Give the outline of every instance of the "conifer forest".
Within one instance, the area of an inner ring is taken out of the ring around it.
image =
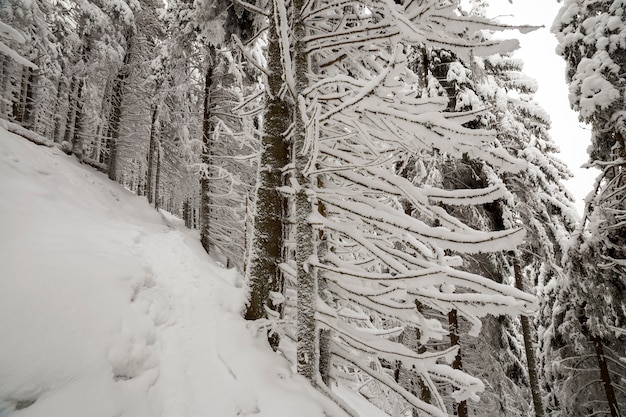
[[[0,417],[177,417],[448,417],[626,417],[626,0],[562,0],[550,30],[564,63],[569,104],[590,130],[587,167],[596,179],[580,214],[565,183],[571,175],[550,132],[550,116],[535,99],[538,84],[524,72],[522,60],[512,57],[522,37],[538,27],[504,24],[489,15],[487,0],[0,0],[0,254]]]

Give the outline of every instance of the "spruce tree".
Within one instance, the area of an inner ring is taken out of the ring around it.
[[[562,367],[551,374],[555,380],[556,397],[552,405],[556,409],[561,408],[570,415],[585,415],[592,410],[618,416],[623,413],[624,393],[618,385],[626,370],[619,358],[626,355],[623,329],[626,325],[626,308],[624,270],[626,255],[624,248],[626,243],[624,169],[626,126],[626,78],[622,72],[626,62],[626,7],[620,0],[567,0],[559,11],[552,28],[559,42],[557,51],[566,61],[566,79],[570,86],[569,97],[572,108],[579,112],[580,120],[591,124],[592,132],[588,166],[600,170],[595,186],[586,199],[584,215],[580,225],[573,237],[574,241],[567,255],[569,277],[559,282],[554,295],[555,304],[549,336],[550,352],[559,358]],[[584,375],[594,368],[598,379],[591,383]]]

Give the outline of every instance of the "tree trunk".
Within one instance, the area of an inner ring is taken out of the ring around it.
[[[64,91],[66,86],[64,75],[60,75],[57,84],[56,99],[54,103],[54,107],[58,109],[62,109],[62,104],[61,104]],[[53,139],[55,143],[61,143],[61,124],[62,122],[61,111],[55,112],[54,121]],[[64,74],[65,67],[63,63],[61,63],[61,74]]]
[[[124,92],[126,81],[129,76],[130,70],[129,66],[131,59],[131,40],[128,40],[128,47],[125,53],[122,65],[113,84],[111,99],[111,104],[112,108],[109,126],[109,156],[107,173],[110,180],[117,180],[118,141],[120,136],[120,130],[123,105]]]
[[[153,176],[154,155],[156,150],[157,144],[156,136],[157,136],[156,124],[158,112],[158,106],[154,105],[152,111],[150,131],[149,140],[149,147],[147,161],[146,191],[147,198],[151,205],[154,201]]]
[[[432,395],[431,391],[429,387],[421,377],[419,381],[420,393],[419,398],[426,403],[430,404],[432,400]],[[420,314],[423,313],[423,307],[420,301],[415,300],[416,309]],[[416,327],[415,330],[416,340],[419,344],[422,336],[420,329]],[[417,353],[422,354],[426,353],[427,349],[425,345],[420,344],[417,350]],[[414,409],[413,415],[416,417],[417,415],[417,410]],[[418,396],[414,389],[414,395]]]
[[[298,372],[314,384],[318,373],[319,359],[317,348],[317,342],[318,334],[316,330],[315,316],[317,300],[317,270],[309,265],[315,254],[313,230],[309,220],[314,208],[308,193],[312,188],[309,179],[304,174],[310,156],[308,152],[304,154],[306,135],[304,120],[305,115],[301,114],[302,108],[297,103],[301,94],[308,85],[308,80],[306,76],[308,69],[308,58],[304,41],[305,33],[305,25],[302,16],[304,0],[294,0],[292,9],[294,41],[292,50],[294,67],[293,72],[295,79],[295,117],[293,129],[293,138],[295,165],[295,179],[298,186],[295,198],[296,222],[297,308],[297,366]],[[286,19],[286,15],[281,18]]]
[[[183,201],[182,206],[182,216],[184,221],[185,227],[189,228],[189,204],[187,199]]]
[[[82,161],[83,157],[83,141],[82,130],[84,118],[84,115],[82,98],[84,86],[84,80],[80,79],[78,83],[76,97],[76,101],[74,123],[73,134],[71,143],[72,145],[72,152],[78,159]]]
[[[543,417],[544,413],[539,386],[539,380],[537,370],[536,359],[533,344],[533,340],[531,326],[530,322],[527,316],[522,315],[520,318],[522,326],[522,333],[524,341],[524,346],[526,355],[529,379],[534,408],[536,417]],[[512,255],[514,256],[513,262],[515,279],[515,287],[520,290],[523,290],[523,278],[519,261],[516,255]]]
[[[35,99],[34,95],[38,78],[40,78],[35,75],[35,71],[29,67],[25,67],[28,74],[25,98],[23,110],[23,125],[29,129],[34,130],[35,120],[35,116],[33,111],[35,103]]]
[[[102,148],[108,146],[108,124],[110,120],[110,106],[111,100],[112,80],[107,78],[102,96],[100,107],[100,122],[97,127],[94,142],[94,146],[92,152],[92,159],[100,163],[106,163],[106,156],[104,152],[102,152]]]
[[[3,63],[2,78],[2,96],[0,102],[0,114],[2,118],[9,119],[11,108],[10,109],[11,97],[11,69],[13,65],[16,65],[12,59],[8,55],[3,55],[0,59]]]
[[[462,370],[462,360],[458,328],[458,324],[457,311],[454,309],[448,313],[449,324],[450,326],[450,334],[451,346],[458,346],[458,350],[452,365],[453,369]],[[455,415],[458,415],[460,417],[468,417],[468,412],[467,405],[466,401],[462,401],[458,403],[456,408]]]
[[[13,114],[12,116],[15,121],[16,122],[22,125],[24,121],[24,116],[28,85],[29,74],[31,70],[29,67],[23,66],[21,73],[20,82],[18,92],[19,90],[19,95],[14,99],[13,104]]]
[[[154,189],[154,205],[155,209],[159,210],[159,200],[160,196],[159,191],[161,176],[161,148],[157,143],[156,150],[156,169]]]
[[[209,46],[209,63],[205,75],[203,110],[202,137],[203,143],[202,162],[206,167],[206,171],[200,180],[201,195],[200,204],[200,233],[201,243],[207,253],[210,253],[210,230],[211,208],[211,187],[212,143],[213,132],[215,127],[212,118],[212,113],[214,104],[211,95],[214,83],[214,72],[216,61],[216,51],[214,46]]]
[[[319,356],[319,370],[320,378],[325,385],[329,386],[330,382],[331,360],[331,334],[330,330],[324,329],[320,329],[318,334]],[[322,262],[325,260],[328,254],[328,243],[322,225],[319,225],[316,234],[317,240],[314,240],[314,250],[317,254],[317,258]],[[328,285],[326,281],[317,277],[318,283],[317,294],[323,301],[328,303],[332,300],[328,300]],[[328,214],[326,207],[321,201],[315,201],[315,205],[318,213],[321,217],[326,218]],[[316,180],[318,190],[324,188],[324,182],[320,173],[313,178]]]
[[[603,383],[604,389],[606,394],[607,402],[609,406],[611,417],[619,417],[621,416],[614,389],[611,380],[609,371],[604,353],[603,343],[599,336],[593,336],[592,339],[594,346],[600,372],[601,379]]]
[[[77,84],[77,80],[76,76],[72,76],[68,93],[68,107],[65,125],[64,137],[63,141],[69,143],[70,143],[73,136],[75,122],[77,102],[76,96]]]
[[[288,154],[284,136],[291,124],[292,116],[290,107],[279,94],[283,84],[280,48],[275,26],[270,26],[267,49],[269,74],[267,83],[268,97],[264,117],[263,135],[261,139],[261,154],[256,195],[256,216],[254,222],[253,242],[249,270],[250,299],[245,316],[246,320],[256,320],[267,316],[265,308],[269,308],[280,313],[280,306],[274,306],[270,300],[270,292],[283,292],[283,280],[278,266],[283,261],[281,257],[283,237],[284,196],[277,190],[282,184],[282,169],[288,162]],[[277,335],[268,336],[269,343],[275,350],[279,341]]]
[[[251,220],[249,202],[250,204],[250,197],[247,191],[244,196],[245,200],[244,229],[244,234],[243,239],[244,249],[243,253],[244,255],[243,270],[243,274],[249,282],[250,278],[248,272],[250,260],[250,255],[249,246],[251,246],[251,242],[252,240],[250,232],[250,224]],[[256,195],[256,191],[254,194]],[[246,312],[247,315],[247,309]]]

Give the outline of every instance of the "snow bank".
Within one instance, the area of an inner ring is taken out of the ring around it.
[[[195,232],[184,229],[178,218],[152,210],[143,198],[139,198],[55,148],[39,147],[0,128],[0,333],[0,417],[21,417],[206,416],[312,417],[341,414],[302,379],[294,375],[283,358],[272,352],[262,338],[254,338],[240,315],[245,293],[236,272],[218,268],[202,250]]]

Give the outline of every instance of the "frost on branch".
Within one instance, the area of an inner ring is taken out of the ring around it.
[[[436,81],[423,80],[408,60],[411,46],[446,49],[469,61],[472,54],[503,53],[515,47],[517,41],[492,41],[480,35],[480,29],[500,30],[507,28],[482,18],[464,16],[456,11],[457,2],[433,1],[397,3],[390,1],[339,2],[296,2],[290,11],[282,1],[275,0],[273,21],[279,33],[286,85],[298,113],[293,128],[295,170],[290,191],[295,191],[296,220],[296,268],[298,299],[298,366],[309,365],[316,360],[304,338],[317,338],[319,333],[304,327],[311,315],[311,295],[318,290],[315,282],[319,277],[323,293],[315,316],[319,330],[330,331],[329,341],[318,343],[332,346],[331,379],[361,381],[389,388],[398,404],[407,404],[429,415],[446,415],[446,403],[437,390],[437,383],[450,384],[455,400],[476,399],[484,385],[449,365],[458,351],[415,353],[398,342],[409,331],[418,331],[423,345],[430,339],[443,339],[449,332],[440,319],[453,309],[479,332],[482,317],[488,314],[522,314],[535,308],[534,296],[464,270],[461,255],[488,253],[514,249],[523,239],[524,231],[511,223],[500,231],[486,231],[473,227],[456,217],[450,207],[483,205],[511,197],[502,182],[494,182],[483,189],[459,190],[404,176],[398,169],[406,157],[481,160],[495,172],[515,175],[527,167],[524,161],[510,154],[500,143],[494,130],[467,127],[469,123],[488,112],[471,89],[464,92],[470,111],[462,100],[457,111],[449,111],[447,98],[429,94]],[[395,361],[418,370],[418,379],[432,391],[432,401],[428,405],[396,383],[385,369]],[[451,80],[466,81],[471,77],[461,64],[451,74]],[[310,66],[302,68],[303,55]]]

